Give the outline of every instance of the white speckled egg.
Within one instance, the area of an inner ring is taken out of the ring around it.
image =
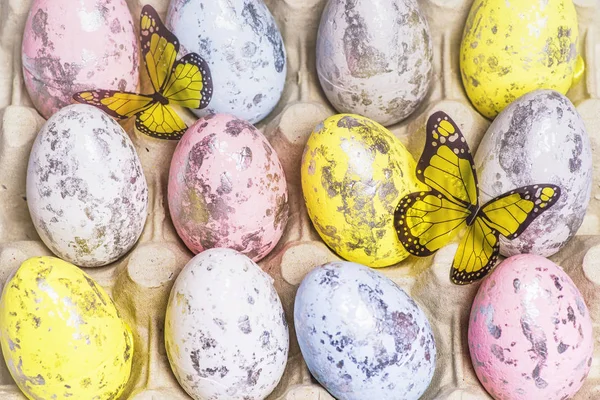
[[[352,113],[365,116],[387,126],[403,120],[415,110],[427,95],[432,73],[433,51],[427,21],[414,0],[330,0],[323,11],[318,33],[316,52],[318,76],[327,98],[340,113]]]
[[[370,268],[350,262],[333,262],[314,269],[304,279],[298,290],[295,301],[294,318],[296,333],[302,354],[312,375],[338,400],[357,400],[372,399],[403,400],[417,399],[425,392],[433,377],[436,361],[436,346],[431,327],[424,313],[412,299],[392,281]]]
[[[551,208],[536,218],[518,238],[509,240],[501,236],[501,253],[506,256],[524,253],[532,253],[544,256],[555,254],[574,236],[582,223],[590,199],[592,180],[592,151],[583,121],[571,101],[558,92],[549,90],[538,90],[523,96],[513,102],[498,115],[483,137],[474,159],[478,175],[481,201],[486,202],[495,197],[521,186],[536,184],[555,184],[561,188],[561,197]]]
[[[256,400],[263,399],[271,393],[280,380],[286,365],[289,346],[289,332],[282,305],[269,275],[262,271],[260,267],[243,254],[231,249],[215,248],[199,253],[183,268],[172,289],[167,307],[165,326],[165,338],[167,353],[172,369],[180,384],[192,398],[199,400],[216,400],[223,399]]]
[[[549,260],[537,255],[524,254],[508,258],[496,267],[492,273],[482,282],[472,306],[468,330],[468,341],[472,363],[479,380],[494,399],[529,400],[536,399],[559,400],[572,398],[581,387],[592,366],[594,339],[591,317],[581,294],[569,276],[558,266]]]
[[[262,0],[228,0],[227,2],[210,0],[172,0],[167,13],[166,25],[179,39],[183,53],[194,52],[200,55],[209,64],[213,81],[213,97],[207,108],[200,110],[191,110],[201,117],[213,113],[228,113],[252,123],[260,121],[272,111],[281,97],[286,77],[286,52],[281,34],[272,15]]]
[[[102,111],[92,106],[77,104],[63,108],[53,115],[40,130],[32,148],[27,173],[27,200],[33,223],[42,240],[51,251],[61,258],[82,267],[97,267],[113,262],[130,250],[140,236],[147,216],[148,187],[137,154],[129,138],[121,126]]]

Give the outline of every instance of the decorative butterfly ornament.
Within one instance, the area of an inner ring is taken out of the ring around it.
[[[412,193],[402,198],[395,212],[395,227],[400,241],[410,254],[422,257],[431,255],[451,241],[458,233],[467,228],[466,232],[461,239],[451,267],[450,280],[456,284],[468,284],[480,279],[489,273],[498,258],[499,250],[499,234],[511,240],[520,235],[534,219],[557,202],[561,192],[559,187],[549,184],[523,186],[495,198],[484,205],[480,206],[477,177],[473,159],[466,140],[453,120],[443,112],[437,112],[428,119],[425,148],[417,165],[416,175],[418,179],[430,187],[429,191]]]
[[[78,102],[96,106],[117,119],[123,119],[136,116],[135,125],[140,132],[155,138],[176,140],[180,138],[188,127],[171,106],[173,104],[188,108],[201,109],[206,107],[212,98],[213,88],[210,70],[206,62],[197,53],[190,53],[176,61],[180,45],[175,35],[166,28],[153,7],[147,5],[142,8],[140,27],[140,40],[143,58],[155,93],[150,95],[110,90],[96,90],[77,92],[73,97]]]

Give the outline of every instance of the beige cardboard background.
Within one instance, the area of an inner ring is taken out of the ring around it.
[[[125,126],[138,150],[150,189],[149,216],[141,240],[126,257],[107,267],[87,271],[111,294],[124,318],[132,325],[135,337],[134,370],[125,399],[187,399],[170,370],[163,342],[163,323],[168,293],[177,274],[192,255],[178,238],[171,223],[166,202],[166,189],[169,163],[175,144],[136,135],[130,120]],[[277,150],[285,170],[289,186],[291,215],[284,237],[275,249],[260,265],[273,276],[290,324],[296,287],[308,270],[317,265],[336,258],[320,240],[306,213],[300,187],[300,159],[306,139],[316,124],[334,112],[326,101],[316,78],[314,49],[318,24],[326,0],[266,0],[284,36],[288,59],[288,75],[284,94],[276,110],[258,126]],[[22,78],[20,56],[22,32],[31,0],[0,0],[0,283],[4,283],[6,276],[27,257],[50,254],[36,234],[28,213],[25,196],[26,166],[32,142],[43,120],[31,106]],[[438,349],[438,361],[435,376],[423,399],[485,399],[490,398],[479,384],[471,366],[466,339],[468,316],[477,285],[458,287],[449,283],[448,272],[456,246],[451,244],[428,259],[409,258],[397,266],[378,270],[396,281],[424,308],[434,328]],[[391,128],[418,160],[422,147],[424,123],[432,112],[441,108],[459,122],[474,151],[489,122],[474,111],[465,95],[458,70],[458,48],[471,0],[418,0],[428,19],[433,39],[435,72],[431,91],[425,103],[407,120]],[[596,162],[592,198],[585,220],[577,236],[552,259],[564,267],[583,293],[594,320],[596,350],[590,375],[575,399],[600,399],[600,185]],[[600,0],[575,0],[579,17],[580,49],[587,63],[585,78],[568,93],[586,122],[596,161],[600,136]],[[331,399],[329,395],[313,381],[302,359],[292,326],[289,362],[283,379],[269,399],[302,400]],[[0,399],[23,399],[3,363],[0,367]],[[168,0],[126,0],[137,23],[142,4],[151,4],[165,17]]]

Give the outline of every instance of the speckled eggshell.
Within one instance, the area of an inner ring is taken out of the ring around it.
[[[472,306],[468,331],[469,348],[474,369],[481,383],[495,399],[529,400],[534,399],[557,400],[571,398],[581,387],[591,367],[594,342],[591,317],[581,294],[569,276],[557,265],[541,256],[526,254],[511,257],[502,262],[482,283]]]
[[[539,90],[523,96],[504,109],[496,118],[483,137],[474,159],[479,180],[480,201],[486,202],[517,187],[535,184],[555,184],[561,188],[561,197],[552,207],[537,217],[517,239],[509,240],[501,236],[500,253],[507,256],[523,253],[533,253],[547,257],[559,251],[576,233],[582,223],[590,199],[592,183],[592,152],[590,142],[582,119],[569,99],[555,91]]]
[[[76,92],[89,89],[105,89],[134,91],[138,84],[138,46],[131,15],[125,0],[33,0],[25,26],[22,47],[22,61],[25,84],[34,106],[46,119],[61,108],[71,103],[72,95]]]
[[[50,118],[42,128],[35,139],[28,165],[26,190],[29,209],[33,223],[42,240],[51,251],[61,258],[82,267],[96,267],[108,264],[118,259],[131,249],[141,235],[147,215],[148,187],[136,152],[131,141],[121,126],[110,117],[96,107],[76,103],[61,109]]]
[[[522,95],[538,89],[552,89],[566,94],[570,87],[582,76],[584,69],[583,59],[578,55],[579,39],[577,12],[573,0],[510,1],[506,0],[474,0],[465,24],[460,49],[460,71],[466,93],[475,108],[486,117],[493,118],[509,104]]]
[[[168,190],[168,199],[171,216],[177,232],[189,249],[195,253],[214,247],[232,248],[257,261],[266,256],[276,245],[283,233],[288,219],[288,194],[284,171],[276,153],[267,140],[253,125],[229,115],[217,114],[199,120],[185,133],[176,149],[171,162]]]
[[[432,75],[433,50],[427,21],[414,0],[329,0],[323,12],[318,32],[316,52],[318,77],[328,99],[340,113],[353,113],[365,116],[387,126],[403,120],[415,110],[427,95]]]
[[[400,141],[389,131],[378,123],[362,116],[350,114],[339,114],[330,117],[315,127],[306,144],[301,165],[301,180],[303,195],[309,216],[315,228],[325,243],[344,259],[373,267],[386,267],[401,261],[410,255],[399,241],[394,225],[394,213],[402,197],[410,193],[426,189],[415,176],[416,164],[412,156]]]
[[[0,340],[3,356],[10,373],[22,392],[31,400],[65,400],[86,399],[107,400],[118,399],[125,389],[129,379],[132,367],[134,342],[131,330],[121,318],[110,296],[81,269],[58,258],[45,256],[28,259],[11,275],[4,286],[0,303]],[[5,392],[1,398],[23,398],[15,394],[9,394]]]
[[[192,258],[179,275],[172,289],[167,308],[165,324],[165,337],[167,354],[174,373],[181,385],[192,398],[205,400],[260,400],[269,395],[279,382],[286,366],[289,344],[288,328],[282,306],[271,277],[246,256],[234,250],[218,248],[205,251]]]
[[[314,269],[303,280],[296,295],[294,313],[294,319],[297,338],[303,356],[311,373],[337,400],[385,399],[390,400],[417,400],[425,391],[433,378],[436,362],[436,346],[431,327],[424,313],[412,299],[392,281],[368,267],[348,262],[333,262]]]
[[[274,108],[282,95],[286,76],[286,54],[282,36],[272,15],[262,0],[228,0],[227,2],[210,0],[172,0],[167,13],[166,25],[178,38],[182,47],[182,53],[195,52],[208,62],[211,71],[213,86],[213,96],[207,108],[192,111],[200,117],[213,113],[228,113],[254,124],[266,117]]]

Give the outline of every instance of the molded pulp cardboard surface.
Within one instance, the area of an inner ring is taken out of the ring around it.
[[[284,37],[288,58],[288,72],[284,94],[275,111],[258,125],[277,151],[287,175],[290,204],[290,219],[284,235],[277,247],[259,265],[273,277],[290,323],[291,344],[287,368],[281,382],[269,398],[273,400],[314,400],[332,398],[311,377],[302,359],[292,324],[294,295],[304,275],[315,266],[338,259],[322,242],[311,224],[304,205],[300,184],[300,161],[304,145],[314,126],[335,112],[328,103],[319,85],[315,68],[315,47],[318,24],[326,0],[267,0],[267,5],[275,17]],[[168,168],[176,143],[156,140],[135,133],[130,120],[125,126],[138,151],[150,189],[149,216],[140,241],[124,258],[107,267],[86,270],[110,293],[122,315],[133,328],[135,339],[134,368],[125,399],[189,399],[172,374],[165,351],[163,337],[164,316],[169,292],[178,273],[192,256],[177,236],[170,219],[166,199]],[[0,284],[4,283],[8,274],[28,257],[51,254],[40,240],[29,217],[25,195],[25,182],[27,163],[33,140],[44,121],[34,109],[23,84],[20,53],[23,27],[32,0],[0,0]],[[433,327],[438,349],[438,359],[435,376],[423,399],[488,399],[472,368],[467,345],[467,331],[469,312],[478,284],[462,287],[452,285],[447,278],[456,247],[455,243],[442,249],[433,257],[421,259],[411,257],[396,266],[378,270],[401,285],[423,308]],[[458,66],[459,45],[471,0],[418,0],[429,21],[434,48],[434,73],[432,87],[424,104],[407,120],[390,128],[418,160],[423,144],[425,120],[436,110],[444,110],[460,125],[474,152],[490,122],[477,113],[470,104],[463,89]],[[566,270],[583,294],[594,322],[595,350],[591,372],[575,400],[600,399],[600,180],[600,161],[595,165],[592,197],[584,222],[575,238],[552,259]],[[599,0],[575,0],[579,19],[580,51],[585,58],[587,70],[583,80],[567,93],[585,121],[596,161],[600,150],[600,4]],[[2,361],[0,365],[0,398],[8,400],[23,398]],[[169,0],[127,0],[137,26],[141,7],[147,3],[153,5],[164,19]]]

